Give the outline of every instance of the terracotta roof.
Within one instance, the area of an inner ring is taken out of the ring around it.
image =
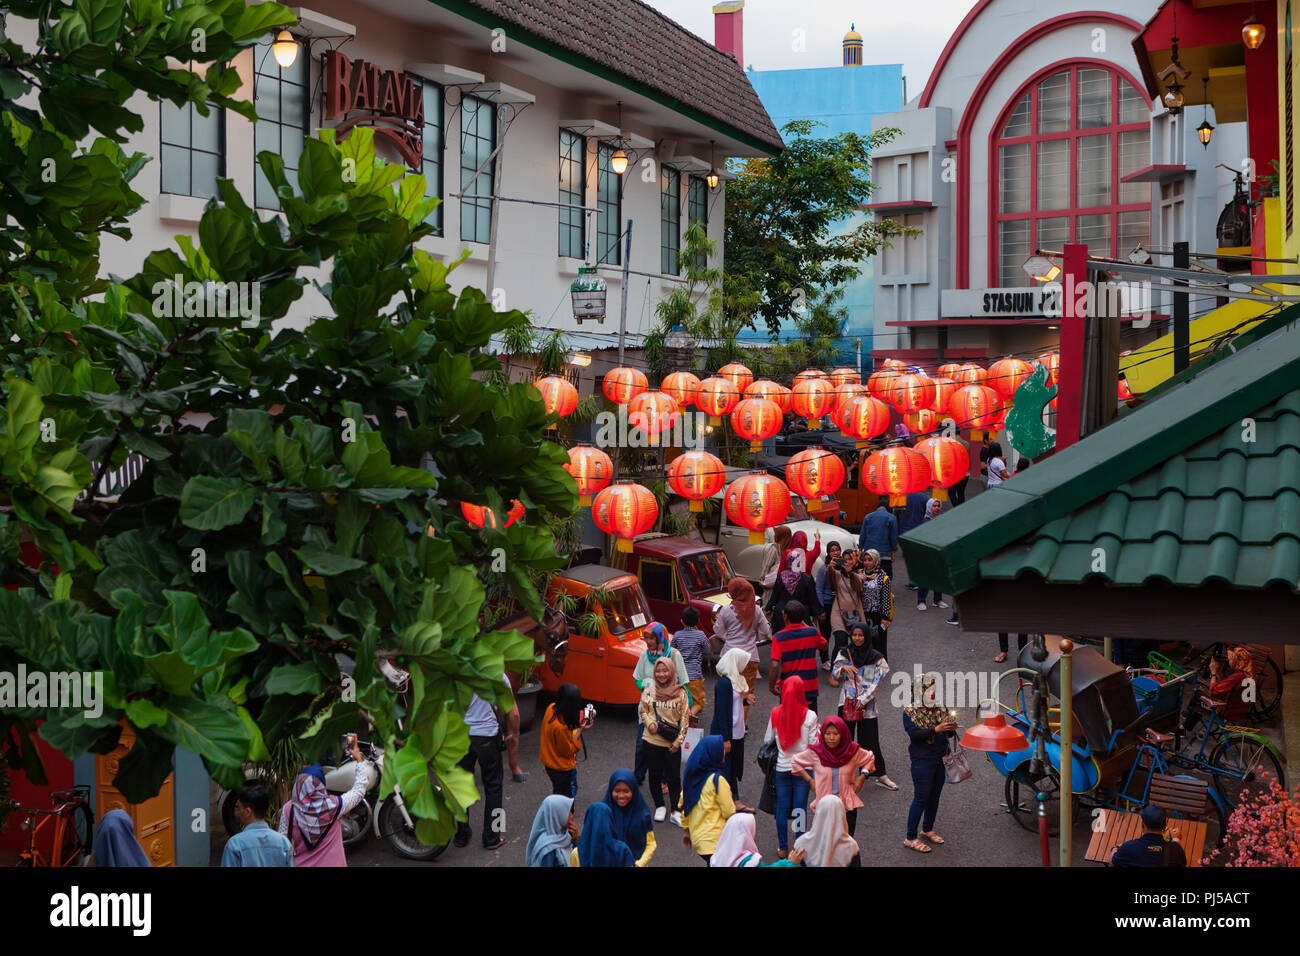
[[[478,22],[522,29],[538,41],[528,44],[563,58],[577,57],[588,62],[584,65],[691,118],[728,131],[755,147],[771,152],[784,148],[781,137],[743,70],[732,55],[724,52],[639,0],[431,0],[438,5]]]

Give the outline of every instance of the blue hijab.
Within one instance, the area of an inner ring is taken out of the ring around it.
[[[698,802],[703,788],[710,776],[725,776],[726,770],[724,766],[725,755],[723,738],[717,735],[705,736],[694,749],[685,767],[682,785],[682,811],[684,816],[689,814]]]
[[[652,830],[652,814],[637,784],[633,771],[623,768],[616,771],[611,775],[603,802],[611,811],[614,836],[626,844],[634,855],[639,858],[645,851],[647,834]],[[633,792],[627,807],[619,807],[613,797],[613,787],[621,782]]]
[[[634,867],[636,859],[627,844],[616,837],[612,812],[606,804],[600,802],[589,805],[585,813],[583,827],[578,846],[578,859],[580,867]]]
[[[100,821],[93,842],[93,854],[95,865],[102,867],[151,867],[150,862],[135,836],[133,823],[129,815],[121,809],[115,809],[107,812]]]
[[[567,822],[573,806],[573,798],[552,794],[544,799],[535,816],[526,848],[526,865],[530,867],[568,867],[568,852],[573,845],[567,827]]]

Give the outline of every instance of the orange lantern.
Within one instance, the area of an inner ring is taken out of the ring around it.
[[[731,412],[740,400],[740,392],[732,382],[727,379],[718,377],[709,377],[700,383],[696,404],[700,410],[710,415],[710,424],[715,425],[721,424],[721,418]]]
[[[908,367],[906,363],[901,360],[895,359],[886,359],[881,366],[881,370],[892,370],[898,372],[905,371]]]
[[[779,406],[776,402],[761,398],[751,398],[739,402],[731,414],[732,427],[739,436],[750,441],[751,452],[761,451],[763,440],[775,436],[781,429],[783,422],[783,415]]]
[[[906,413],[903,417],[904,423],[910,432],[917,435],[930,433],[937,429],[940,421],[938,413],[931,409],[922,409],[917,411]]]
[[[726,475],[724,463],[711,453],[699,450],[684,452],[668,464],[666,481],[675,493],[689,500],[689,511],[702,513],[704,500],[718,493],[725,484]]]
[[[931,409],[934,401],[935,393],[935,383],[923,374],[906,374],[896,378],[892,392],[893,403],[899,410],[905,413]]]
[[[985,385],[989,373],[981,367],[973,364],[967,364],[960,367],[955,374],[951,376],[959,386],[972,385]]]
[[[935,389],[935,396],[930,408],[937,413],[944,413],[948,411],[951,399],[958,386],[952,379],[944,377],[932,379]]]
[[[939,366],[935,374],[936,378],[946,378],[955,380],[956,374],[963,366],[958,363],[950,363]]]
[[[806,499],[809,512],[821,511],[822,498],[836,493],[842,486],[846,477],[846,469],[841,459],[833,453],[821,448],[814,447],[799,452],[790,458],[785,468],[785,476],[788,487]]]
[[[499,517],[492,509],[484,506],[461,502],[461,510],[464,517],[470,524],[478,528],[498,529],[504,527],[508,527],[521,520],[525,512],[524,506],[517,500],[512,500],[503,526]]]
[[[547,413],[563,418],[571,415],[576,408],[579,400],[577,390],[573,384],[560,377],[549,376],[536,381],[535,385],[541,394]],[[549,427],[554,428],[558,426],[558,422],[553,422]]]
[[[833,395],[833,404],[831,414],[833,420],[837,419],[839,413],[847,403],[855,398],[869,396],[869,390],[864,386],[857,383],[845,383],[835,387]]]
[[[646,391],[633,398],[628,407],[628,420],[630,425],[646,433],[650,445],[658,444],[660,434],[672,428],[679,418],[679,412],[677,404],[671,396],[661,391],[652,392]]]
[[[608,371],[603,379],[603,392],[608,399],[616,404],[628,404],[635,397],[648,389],[648,378],[639,370],[631,367],[621,366]]]
[[[1038,357],[1038,361],[1042,363],[1048,370],[1050,377],[1050,385],[1058,385],[1059,363],[1059,353],[1055,352],[1049,352],[1043,354]]]
[[[789,490],[780,479],[762,472],[754,472],[732,482],[724,493],[724,510],[731,521],[750,530],[748,541],[751,545],[762,544],[765,539],[765,532],[784,521],[790,510],[792,503]]]
[[[574,479],[579,491],[579,504],[584,507],[590,505],[592,495],[609,485],[613,472],[613,466],[610,458],[604,451],[589,445],[578,445],[570,448],[568,453],[569,461],[564,467]]]
[[[767,379],[753,381],[744,391],[742,396],[746,399],[766,399],[774,402],[780,407],[783,414],[789,411],[792,395],[791,390],[779,384]]]
[[[808,378],[795,384],[792,396],[792,410],[798,415],[807,419],[810,425],[828,413],[834,405],[834,391],[827,378]]]
[[[658,517],[658,505],[654,494],[646,487],[633,483],[620,483],[603,489],[595,496],[592,507],[593,520],[600,530],[615,537],[617,550],[631,553],[633,546],[633,539],[653,527]]]
[[[718,377],[726,379],[734,385],[739,393],[743,393],[754,380],[754,375],[748,368],[739,363],[731,363],[718,370]]]
[[[860,373],[855,369],[845,367],[836,369],[830,373],[829,378],[830,382],[837,387],[847,384],[861,384],[861,378]]]
[[[808,369],[797,374],[794,378],[793,385],[797,386],[801,382],[813,379],[829,380],[827,373],[814,369]]]
[[[995,429],[1001,407],[1001,401],[997,393],[987,386],[975,384],[961,387],[954,392],[949,405],[949,413],[954,420],[958,428],[971,428],[973,440],[981,440],[983,436],[982,432]]]
[[[1018,358],[1007,357],[991,364],[987,385],[992,388],[1005,399],[1013,399],[1016,390],[1032,372],[1032,367],[1026,362]]]
[[[679,407],[684,407],[694,404],[699,391],[700,379],[692,373],[684,371],[679,371],[670,374],[663,379],[660,390],[672,397]]]
[[[871,375],[868,380],[867,387],[872,396],[887,403],[891,402],[891,393],[898,374],[896,370],[882,368]]]
[[[862,476],[864,484],[872,491],[879,495],[889,494],[891,508],[906,505],[906,496],[911,493],[922,491],[929,487],[931,479],[929,462],[925,455],[904,446],[893,446],[871,453],[863,465]]]
[[[947,489],[969,475],[970,467],[970,455],[965,445],[956,439],[944,436],[937,436],[920,440],[913,449],[925,456],[929,463],[931,471],[932,497],[941,501],[948,500]]]
[[[1118,381],[1118,400],[1122,402],[1126,402],[1134,398],[1133,394],[1125,378],[1121,377]]]
[[[885,432],[890,422],[890,411],[884,403],[877,399],[869,396],[862,396],[851,400],[842,407],[836,419],[836,423],[845,434],[856,439],[858,449],[867,447],[868,440]]]

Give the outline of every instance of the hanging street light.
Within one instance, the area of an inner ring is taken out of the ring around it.
[[[628,166],[628,158],[625,152],[620,148],[612,156],[610,162],[613,172],[620,176],[624,174]]]
[[[714,151],[714,141],[711,141],[710,150],[710,170],[706,179],[707,183],[709,189],[716,189],[720,181],[720,177],[716,165]]]
[[[1250,50],[1257,50],[1262,46],[1267,34],[1266,27],[1253,12],[1251,16],[1242,25],[1242,39],[1245,46]]]
[[[1035,281],[1048,282],[1055,280],[1061,274],[1061,268],[1048,257],[1041,255],[1035,255],[1026,260],[1022,265],[1023,270]]]
[[[284,69],[290,68],[296,61],[298,53],[298,43],[287,29],[281,29],[277,34],[272,44],[272,52],[279,66]]]
[[[1208,76],[1203,77],[1203,120],[1196,130],[1197,136],[1203,147],[1207,149],[1212,139],[1215,127],[1208,123]]]

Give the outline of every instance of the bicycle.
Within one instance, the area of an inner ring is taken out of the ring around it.
[[[76,786],[70,789],[55,790],[51,795],[52,808],[23,808],[15,801],[11,801],[12,809],[26,814],[19,827],[29,832],[28,849],[21,853],[15,865],[19,867],[66,867],[84,865],[91,853],[93,836],[93,817],[89,802],[90,786]],[[48,852],[43,852],[39,843],[41,834],[48,835],[50,842]]]

